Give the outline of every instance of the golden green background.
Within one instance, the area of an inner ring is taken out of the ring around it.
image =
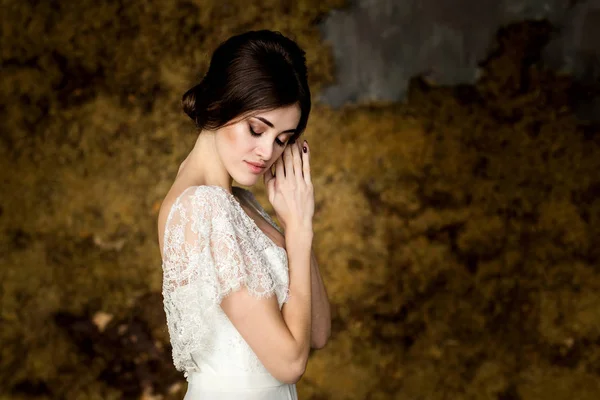
[[[315,103],[305,136],[310,143],[316,199],[314,247],[332,303],[333,333],[327,348],[313,353],[298,389],[301,399],[406,399],[583,400],[600,398],[600,281],[598,277],[600,230],[600,138],[597,127],[576,120],[570,106],[573,96],[585,96],[586,89],[534,62],[551,29],[543,21],[514,24],[500,31],[476,86],[438,87],[415,77],[405,104],[375,103],[334,109]],[[329,46],[321,40],[316,23],[331,9],[344,6],[342,0],[266,1],[257,4],[244,1],[130,2],[126,4],[92,1],[39,3],[6,0],[2,2],[0,105],[0,296],[0,399],[181,399],[186,381],[172,368],[160,292],[162,279],[156,229],[157,210],[195,138],[193,126],[180,109],[180,95],[206,72],[213,48],[232,35],[253,29],[275,29],[297,40],[306,51],[313,94],[334,81],[335,69]],[[269,211],[262,184],[252,189]]]

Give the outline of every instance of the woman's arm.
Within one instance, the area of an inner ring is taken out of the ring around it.
[[[331,320],[330,305],[325,287],[320,272],[316,257],[313,250],[311,253],[311,296],[312,300],[311,323],[312,327],[311,332],[311,348],[320,349],[325,346],[330,336],[331,328]],[[273,242],[279,246],[285,248],[285,236],[277,224],[270,222],[265,218],[259,217],[259,227],[263,225],[270,225],[276,229],[266,232]],[[260,216],[261,212],[267,214],[267,213],[253,195],[250,200],[253,209],[258,211],[256,215]]]
[[[311,337],[311,347],[315,349],[320,349],[325,346],[330,336],[331,330],[331,319],[330,306],[326,290],[322,279],[314,252],[311,252],[311,292],[312,303],[311,318],[312,322]]]
[[[289,283],[290,297],[280,312],[277,300],[274,295],[264,298],[251,295],[245,287],[230,294],[222,300],[221,307],[232,323],[266,368],[277,379],[286,383],[296,383],[304,373],[311,344],[311,257],[313,233],[302,229],[292,229],[285,234],[286,248],[288,257],[290,284]]]
[[[311,297],[312,301],[311,314],[311,348],[316,349],[320,349],[324,347],[328,341],[331,333],[331,318],[330,305],[325,287],[320,272],[316,257],[313,250],[311,252]],[[277,230],[268,234],[274,242],[280,246],[285,248],[285,240],[284,235],[280,232],[278,227],[273,225]],[[269,224],[266,220],[264,224]]]
[[[330,305],[325,287],[320,272],[316,257],[313,250],[311,252],[311,297],[312,301],[311,310],[311,348],[316,349],[320,349],[324,347],[328,341],[331,331],[331,318]],[[273,226],[278,230],[269,234],[273,242],[285,248],[285,242],[284,235],[280,233],[278,226]]]

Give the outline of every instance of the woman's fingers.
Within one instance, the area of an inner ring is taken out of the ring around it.
[[[307,185],[312,184],[311,180],[310,167],[310,163],[309,156],[310,152],[309,150],[307,141],[303,141],[303,146],[302,144],[303,149],[301,154],[302,158],[302,164],[303,174],[304,180]],[[304,148],[306,148],[306,152],[304,152]]]
[[[311,184],[310,166],[308,149],[308,145],[305,140],[303,143],[297,142],[286,147],[281,157],[279,157],[275,164],[275,177],[280,177],[279,182],[281,182],[285,179],[295,179],[297,183],[303,182],[306,184]],[[273,178],[272,174],[269,175],[269,170],[265,174],[266,183]],[[305,146],[307,148],[307,152],[302,151]]]
[[[302,171],[302,160],[300,151],[299,146],[299,145],[296,141],[291,147],[292,156],[292,160],[296,182],[299,183],[303,182]]]
[[[292,146],[287,146],[284,150],[284,154],[283,154],[285,170],[286,178],[292,179],[294,173],[293,164],[293,155],[291,150]]]
[[[268,189],[271,187],[269,186],[274,177],[274,176],[270,168],[269,167],[263,175],[263,179],[265,187]]]
[[[282,156],[278,158],[275,164],[275,173],[276,177],[278,180],[278,182],[282,182],[285,178],[285,174],[283,160],[283,154]]]

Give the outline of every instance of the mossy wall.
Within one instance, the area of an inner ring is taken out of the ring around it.
[[[419,78],[411,82],[407,104],[373,104],[333,109],[316,103],[306,135],[312,150],[313,181],[316,189],[315,249],[332,303],[333,335],[326,349],[315,352],[298,387],[301,399],[597,399],[600,395],[600,281],[598,277],[600,230],[600,136],[596,127],[579,122],[571,113],[572,100],[590,92],[537,63],[551,27],[532,22],[512,25],[498,33],[497,47],[483,64],[482,77],[475,86],[433,87]],[[307,52],[313,93],[332,82],[335,71],[327,44],[321,41],[315,24],[328,10],[343,6],[342,1],[250,2],[239,1],[35,3],[11,1],[3,2],[0,84],[0,260],[1,264],[0,399],[59,399],[182,398],[186,384],[171,365],[160,292],[161,272],[156,230],[157,209],[195,138],[193,128],[178,106],[181,94],[206,71],[211,51],[230,35],[258,27],[279,30],[294,37]],[[263,205],[270,210],[262,185],[252,188]]]

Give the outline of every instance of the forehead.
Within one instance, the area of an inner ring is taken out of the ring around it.
[[[268,120],[275,125],[276,128],[281,129],[289,129],[294,127],[298,122],[300,118],[301,114],[300,108],[298,104],[294,104],[294,105],[282,107],[276,109],[265,111],[258,111],[251,113],[251,116],[259,116],[264,118]]]

